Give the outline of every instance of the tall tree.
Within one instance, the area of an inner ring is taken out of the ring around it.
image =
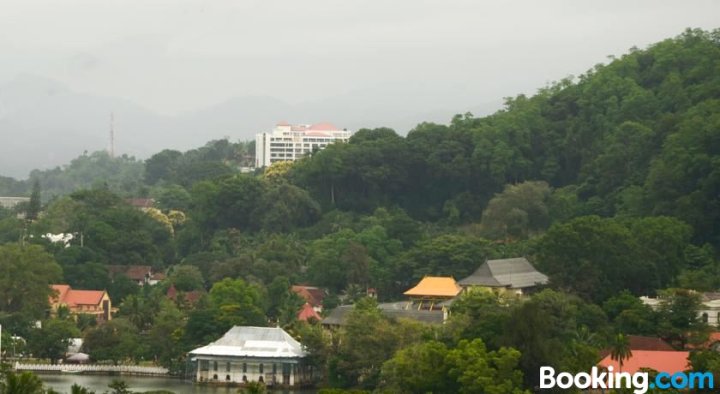
[[[632,357],[632,351],[628,338],[624,335],[620,333],[620,334],[615,335],[611,344],[611,359],[618,362],[619,366],[619,371],[621,372],[624,365],[624,362]]]
[[[33,183],[32,191],[29,203],[26,214],[26,219],[32,221],[37,219],[41,208],[41,190],[39,180],[35,179]]]

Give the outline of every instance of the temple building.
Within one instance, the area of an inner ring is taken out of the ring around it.
[[[509,259],[488,260],[479,267],[474,273],[458,282],[463,288],[476,287],[480,287],[489,288],[495,290],[508,290],[520,295],[531,293],[537,287],[548,283],[548,277],[537,271],[527,259],[523,258],[507,258]]]
[[[426,276],[414,287],[406,291],[404,295],[409,296],[412,302],[414,308],[420,310],[425,309],[429,310],[442,309],[442,303],[453,299],[462,291],[462,287],[451,277],[436,277]]]
[[[189,354],[191,360],[195,365],[195,381],[200,382],[235,384],[241,384],[251,382],[262,382],[269,386],[294,387],[312,385],[315,381],[314,369],[304,362],[307,354],[301,344],[280,328],[235,326],[221,338],[205,346],[192,350]]]

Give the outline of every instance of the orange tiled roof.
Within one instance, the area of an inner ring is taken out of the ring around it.
[[[462,289],[455,280],[453,277],[431,277],[429,276],[424,278],[414,287],[406,291],[404,294],[410,296],[429,296],[450,297],[454,297],[458,295]]]
[[[91,290],[74,290],[68,285],[56,285],[52,285],[52,289],[56,291],[58,295],[51,295],[51,303],[56,302],[61,304],[65,304],[69,306],[86,305],[99,305],[106,292],[105,291]]]
[[[671,374],[684,371],[689,368],[689,362],[688,360],[689,352],[685,351],[647,351],[637,350],[632,352],[632,356],[623,362],[622,372],[634,373],[640,371],[641,368],[646,368],[661,372],[665,372]],[[613,366],[615,373],[620,371],[619,363],[611,359],[611,355],[607,355],[598,365],[604,367]]]
[[[627,336],[629,347],[633,352],[637,350],[643,351],[674,351],[675,349],[669,344],[660,338],[631,335]],[[600,357],[603,358],[611,353],[610,348],[604,349],[600,352]]]
[[[307,321],[312,318],[318,320],[316,321],[321,321],[322,317],[316,312],[310,304],[306,302],[303,306],[300,312],[298,313],[297,318],[300,321]]]
[[[293,285],[291,289],[297,294],[301,297],[313,307],[322,306],[325,294],[324,294],[323,290],[316,287],[300,285]]]

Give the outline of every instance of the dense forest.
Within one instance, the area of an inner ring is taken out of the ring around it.
[[[27,182],[0,177],[0,195],[33,195],[44,203],[35,220],[18,219],[15,212],[0,209],[0,267],[0,322],[6,331],[25,337],[33,354],[52,359],[59,353],[48,341],[83,335],[98,360],[152,360],[174,368],[183,369],[185,351],[218,337],[233,325],[283,325],[308,346],[329,387],[415,392],[523,393],[537,385],[538,366],[549,365],[569,371],[584,371],[597,362],[599,349],[621,345],[624,334],[657,335],[679,348],[706,341],[709,327],[698,320],[699,292],[720,289],[720,31],[687,30],[677,37],[640,49],[539,90],[536,95],[507,98],[503,109],[490,116],[456,115],[448,125],[422,123],[403,136],[388,128],[358,130],[347,143],[334,144],[299,161],[276,164],[248,175],[240,172],[254,150],[253,143],[218,141],[188,152],[165,150],[144,161],[97,152],[79,157],[66,167],[31,173]],[[454,304],[450,321],[440,328],[386,318],[365,295],[367,288],[377,289],[379,301],[402,299],[402,293],[426,275],[466,276],[488,258],[525,256],[550,278],[549,287],[523,302],[489,294],[469,294]],[[46,317],[47,283],[64,282],[78,288],[108,289],[119,310],[117,318],[103,326],[52,318],[39,330],[30,323]],[[301,302],[289,288],[299,282],[327,288],[326,310],[338,304],[356,304],[347,326],[332,335],[318,327],[293,321]],[[122,277],[110,279],[108,265],[145,264],[169,276],[157,286],[140,288]],[[720,373],[720,355],[696,351],[692,365]],[[168,300],[164,293],[172,285],[180,291],[205,293],[198,303]],[[142,212],[126,202],[131,198],[154,198],[155,208]],[[41,237],[49,232],[77,234],[66,246]],[[655,311],[638,300],[640,295],[663,296],[663,307]]]

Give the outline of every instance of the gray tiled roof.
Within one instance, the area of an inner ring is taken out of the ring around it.
[[[474,273],[458,282],[462,286],[479,286],[496,287],[525,288],[548,283],[548,277],[538,271],[524,258],[508,258],[510,259],[489,260],[482,264]]]
[[[409,302],[405,301],[404,302],[386,303],[379,304],[378,307],[385,316],[391,319],[408,319],[430,324],[442,324],[444,320],[444,313],[440,310],[418,310],[412,307]],[[353,309],[353,305],[344,305],[333,309],[327,317],[322,322],[323,325],[345,325],[349,314]]]

